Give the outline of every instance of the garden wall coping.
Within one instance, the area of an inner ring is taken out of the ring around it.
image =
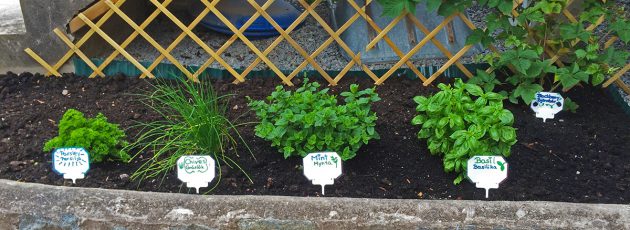
[[[548,202],[474,201],[452,200],[399,200],[377,199],[261,196],[242,196],[196,195],[144,192],[90,188],[64,187],[0,180],[0,229],[148,229],[341,229],[523,229],[557,228],[568,229],[630,229],[630,205],[600,204],[587,204]]]

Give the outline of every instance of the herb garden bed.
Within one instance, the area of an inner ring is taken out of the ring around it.
[[[510,164],[509,178],[497,189],[490,190],[490,200],[537,200],[594,203],[628,203],[630,199],[630,140],[630,119],[609,97],[603,89],[586,87],[566,94],[581,105],[577,113],[563,112],[545,123],[535,117],[527,105],[513,105],[506,101],[506,108],[514,112],[518,143],[512,147],[512,155],[507,159]],[[140,121],[154,121],[160,117],[137,101],[137,96],[132,96],[150,88],[150,81],[118,76],[101,79],[88,79],[80,77],[48,78],[26,74],[17,75],[9,73],[0,77],[0,178],[20,181],[58,185],[165,192],[194,193],[194,189],[188,189],[178,180],[173,172],[164,178],[151,179],[138,183],[128,178],[150,155],[146,154],[127,164],[112,162],[93,164],[85,179],[78,180],[75,186],[51,170],[51,154],[42,150],[43,143],[57,135],[57,123],[67,109],[76,108],[91,117],[100,112],[125,129]],[[419,127],[411,125],[416,105],[412,98],[418,95],[430,95],[438,91],[433,87],[422,87],[420,81],[398,77],[375,89],[382,100],[373,104],[378,117],[376,129],[382,138],[362,147],[355,158],[345,162],[343,175],[335,180],[335,185],[326,187],[326,196],[381,198],[442,199],[484,199],[485,192],[466,181],[453,186],[454,173],[444,173],[441,158],[429,154],[425,141],[417,138]],[[255,136],[253,124],[239,127],[239,131],[251,148],[256,160],[244,149],[239,150],[238,164],[248,172],[254,182],[250,184],[245,175],[236,169],[222,168],[223,174],[219,186],[206,194],[321,196],[319,186],[312,185],[303,175],[299,167],[303,160],[294,157],[286,160],[270,143]],[[231,80],[213,80],[213,86],[219,95],[233,94],[229,106],[229,118],[241,117],[237,122],[255,122],[258,118],[248,109],[246,96],[259,100],[269,95],[280,82],[276,79],[255,78],[238,85],[230,84]],[[330,90],[335,94],[348,90],[350,83],[358,83],[362,88],[373,87],[373,82],[364,78],[348,78]],[[129,128],[126,132],[131,139],[139,131]]]

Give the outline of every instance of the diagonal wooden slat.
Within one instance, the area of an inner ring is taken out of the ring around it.
[[[286,77],[282,72],[272,61],[268,59],[266,55],[263,55],[261,51],[242,33],[238,29],[219,11],[214,7],[211,8],[211,10],[223,24],[227,26],[233,33],[237,35],[242,42],[260,58],[264,61],[267,66],[275,73],[288,85],[293,85]],[[207,0],[200,0],[205,4],[207,4]]]
[[[51,66],[38,55],[33,51],[29,48],[26,48],[24,51],[28,54],[41,65],[48,71],[51,73],[46,75],[53,75],[59,77],[61,77],[61,75],[56,69]]]
[[[335,41],[334,37],[338,37],[353,24],[355,20],[359,18],[359,14],[355,14],[343,25],[336,31],[310,55],[310,58],[313,59],[317,57],[322,52],[331,45],[333,41]],[[361,65],[361,62],[357,63],[355,59],[352,59],[348,65],[344,68],[342,70],[334,79],[328,81],[332,85],[336,85],[338,82],[351,68],[355,64]],[[294,77],[307,66],[307,61],[305,60],[296,68],[294,70],[288,77],[292,79]],[[303,13],[310,14],[308,10]],[[367,4],[372,1],[368,0]],[[316,7],[310,6],[314,9]]]
[[[238,40],[238,35],[234,34],[216,51],[217,55],[220,55],[228,49],[234,42]],[[260,13],[256,12],[253,16],[248,19],[241,27],[238,32],[244,33],[260,16]],[[194,76],[197,77],[201,75],[211,64],[215,62],[214,58],[210,57],[195,73]],[[264,10],[271,6],[274,1],[266,1],[262,8]],[[249,73],[247,72],[243,72],[242,75],[245,76]],[[238,81],[234,82],[238,84]]]
[[[181,63],[168,52],[156,41],[141,28],[130,18],[123,12],[112,3],[111,0],[104,0],[108,7],[115,11],[116,14],[120,17],[128,24],[145,39],[163,55],[174,65],[191,80],[198,83],[198,79],[193,77],[191,72],[184,68]]]
[[[206,44],[194,33],[191,31],[203,18],[210,10],[206,7],[202,13],[187,27],[176,17],[172,13],[156,0],[150,0],[153,5],[154,5],[166,16],[184,32],[165,50],[170,53],[175,47],[186,35],[189,37],[203,49],[214,58],[232,74],[236,79],[240,81],[244,81],[244,78],[237,72],[226,62],[219,56]],[[165,57],[162,55],[155,60],[151,66],[149,66],[149,71],[156,67],[161,61]],[[220,0],[214,0],[213,2],[214,6]]]
[[[456,61],[464,55],[472,46],[473,45],[466,45],[466,46],[457,53],[456,53],[454,57],[450,59],[437,71],[426,81],[422,85],[427,86],[429,85],[440,75],[447,69]]]
[[[257,2],[253,0],[247,0],[257,11],[257,12],[261,13],[264,18],[281,34],[290,45],[294,47],[303,58],[307,61],[330,83],[334,85],[335,84],[333,80],[325,70],[312,58],[310,56],[298,43],[281,28],[277,23],[268,13],[261,9]]]
[[[603,84],[603,87],[607,87],[613,83],[615,81],[620,79],[623,75],[624,74],[630,70],[630,63],[627,63],[622,69],[616,73],[609,79]]]
[[[378,85],[384,82],[388,78],[408,60],[424,46],[429,40],[433,38],[437,35],[439,31],[443,29],[446,24],[453,20],[455,14],[448,17],[441,23],[432,31],[428,34],[415,46],[398,62],[379,79],[376,83]],[[425,86],[432,82],[431,78],[426,80],[428,81],[424,81]],[[455,57],[460,58],[463,53],[458,57],[456,53]],[[466,46],[469,48],[472,46]]]
[[[353,0],[347,0],[350,5],[357,11],[370,26],[374,30],[378,33],[382,33],[382,30],[366,12],[366,8],[371,1],[366,1],[366,7],[360,8],[357,3]],[[395,54],[400,58],[404,57],[404,54],[399,48],[388,36],[389,35],[384,35],[383,38]],[[404,62],[423,82],[426,78],[417,68],[411,61]]]
[[[301,13],[295,21],[285,30],[287,33],[291,33],[294,30],[305,20],[308,15],[306,11]],[[275,48],[284,40],[284,37],[280,36],[275,39],[263,52],[264,55],[268,55]],[[255,69],[254,68],[263,60],[259,57],[257,57],[243,72],[244,77],[245,76]],[[315,6],[319,5],[322,1],[323,0],[315,0],[311,5]],[[288,77],[289,79],[293,79],[289,76]],[[257,14],[259,15],[258,11]]]
[[[355,54],[352,50],[339,36],[335,36],[335,32],[326,21],[327,20],[322,19],[320,15],[315,11],[315,8],[310,5],[304,0],[298,0],[299,3],[304,7],[305,11],[309,13],[322,27],[330,36],[334,38],[338,45],[346,52],[353,62],[348,63],[348,65],[354,65],[354,63],[361,63],[360,57]],[[365,65],[361,65],[362,70],[371,78],[375,81],[378,81],[378,77]]]
[[[147,73],[150,78],[154,78],[156,77],[152,74],[126,51],[126,50],[118,45],[115,41],[96,25],[84,15],[81,13],[77,16],[80,18],[93,30],[97,33],[107,42],[113,47],[117,50],[128,60],[141,71]]]
[[[74,52],[71,48],[70,50],[66,52],[66,54],[52,67],[56,70],[60,69],[74,54]],[[92,29],[90,29],[83,35],[75,45],[77,48],[81,48],[83,44],[89,40],[90,37],[94,35],[95,31]],[[112,10],[108,10],[96,23],[96,27],[100,28],[113,14],[114,13]],[[126,0],[120,0],[114,4],[118,7],[120,7],[124,2],[125,4]]]
[[[384,28],[382,30],[373,40],[368,43],[365,49],[367,51],[371,50],[379,41],[387,34],[403,19],[404,19],[407,14],[410,14],[407,12],[405,12],[395,18]]]
[[[630,87],[624,83],[621,79],[617,79],[615,82],[615,84],[623,90],[626,94],[630,95]]]
[[[57,28],[56,27],[53,31],[65,44],[69,46],[71,50],[77,54],[83,61],[85,61],[88,66],[93,69],[95,73],[102,77],[105,77],[105,74],[98,70],[97,66],[77,47],[73,44],[71,40],[67,37]]]
[[[440,41],[432,37],[431,41],[447,58],[451,59],[454,57],[452,53],[446,48],[444,46]],[[425,35],[430,33],[430,32],[416,17],[409,14],[407,14],[407,18],[419,29],[425,34]],[[473,75],[461,62],[457,61],[455,63],[458,68],[469,78],[473,77]]]
[[[120,53],[116,50],[114,50],[113,53],[108,56],[98,68],[99,71],[103,71]],[[153,13],[148,16],[140,26],[141,29],[144,29],[150,25],[160,13],[159,9],[155,9]],[[132,43],[139,34],[136,30],[130,35],[128,36],[120,46],[123,48],[125,48]],[[166,0],[162,3],[165,7],[167,6],[173,1],[171,0]],[[90,77],[94,77],[96,73],[97,72],[95,72],[90,75]]]

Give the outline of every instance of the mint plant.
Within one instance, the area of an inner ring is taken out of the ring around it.
[[[261,100],[253,100],[248,97],[249,105],[261,121],[255,128],[256,135],[266,140],[271,141],[271,145],[278,148],[285,158],[292,156],[305,156],[312,152],[321,151],[337,151],[343,161],[354,158],[360,147],[371,140],[380,138],[374,127],[377,119],[376,113],[371,111],[371,103],[381,100],[373,87],[360,91],[358,85],[354,84],[350,86],[350,91],[341,93],[341,96],[345,97],[345,104],[339,104],[336,96],[328,94],[329,89],[319,90],[320,84],[316,82],[309,83],[307,78],[303,85],[294,92],[285,90],[282,86],[278,86],[274,92],[266,98],[268,102]]]
[[[119,160],[127,163],[131,157],[122,149],[129,144],[125,140],[126,134],[122,131],[117,124],[109,123],[104,115],[100,113],[94,118],[87,118],[80,111],[73,109],[67,109],[59,123],[59,135],[45,143],[42,151],[49,152],[56,148],[73,147],[81,147],[86,149],[89,154],[91,163],[96,163],[101,162],[106,159],[110,159]]]
[[[421,126],[418,136],[419,139],[427,139],[427,144],[431,154],[443,157],[443,164],[445,172],[455,172],[459,174],[453,184],[458,184],[465,178],[467,162],[470,157],[477,155],[501,155],[506,157],[510,155],[511,146],[517,142],[516,131],[513,127],[514,115],[508,110],[503,108],[503,101],[506,97],[490,91],[486,92],[479,86],[467,83],[463,83],[461,79],[457,79],[453,86],[442,84],[438,84],[441,91],[430,97],[416,96],[413,100],[419,105],[415,108],[419,114],[413,118],[412,124]]]

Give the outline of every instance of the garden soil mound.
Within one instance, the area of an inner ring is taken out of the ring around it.
[[[518,142],[511,150],[509,178],[497,189],[490,190],[490,200],[534,200],[597,203],[618,203],[627,204],[630,200],[630,119],[608,96],[602,88],[577,88],[567,94],[581,106],[576,114],[562,112],[553,120],[544,121],[535,118],[528,106],[506,103],[506,107],[514,113]],[[41,151],[45,141],[57,135],[57,123],[66,109],[75,108],[91,117],[101,112],[107,116],[110,122],[119,123],[126,131],[131,142],[139,131],[129,127],[141,121],[152,121],[160,117],[140,103],[136,95],[150,89],[153,81],[121,76],[93,79],[68,75],[61,78],[47,78],[26,73],[18,75],[9,73],[0,77],[0,178],[20,181],[58,185],[180,193],[194,193],[194,189],[188,189],[176,177],[174,172],[163,177],[138,182],[129,180],[129,176],[149,157],[149,153],[143,153],[129,164],[114,162],[93,164],[85,179],[80,180],[74,185],[53,172],[51,165],[51,153]],[[381,198],[438,199],[485,199],[485,192],[467,181],[453,186],[454,173],[444,173],[440,158],[429,154],[424,140],[418,140],[416,134],[420,128],[410,124],[416,106],[412,99],[415,95],[429,95],[436,92],[435,87],[423,87],[420,81],[404,78],[395,78],[376,88],[383,100],[372,106],[378,115],[377,130],[382,139],[372,141],[358,152],[357,157],[344,163],[344,174],[335,181],[335,185],[326,186],[326,196]],[[253,179],[253,185],[240,171],[222,166],[223,177],[215,190],[201,189],[208,194],[313,196],[321,196],[319,186],[312,185],[301,173],[301,158],[285,158],[266,141],[255,137],[252,124],[239,127],[240,133],[252,149],[255,159],[242,146],[236,151],[231,150],[229,154],[239,154],[237,160]],[[256,99],[264,99],[281,81],[270,78],[255,78],[238,85],[231,84],[231,79],[211,81],[219,94],[232,94],[229,103],[229,116],[243,123],[256,121],[255,115],[248,110],[246,96]],[[338,93],[348,90],[351,83],[359,83],[362,88],[375,86],[370,79],[346,77],[338,86],[333,87],[331,92]]]

